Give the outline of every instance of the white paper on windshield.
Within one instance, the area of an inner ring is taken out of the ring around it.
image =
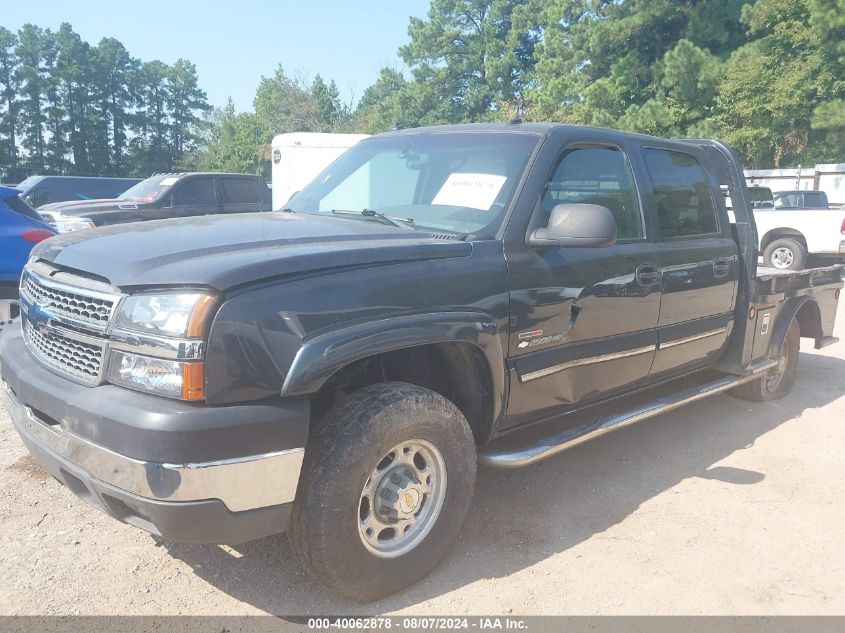
[[[453,173],[447,179],[433,200],[431,204],[473,208],[488,212],[502,188],[506,180],[506,176],[476,173]]]
[[[164,179],[160,182],[160,186],[170,186],[176,183],[179,179],[178,177],[168,177]]]

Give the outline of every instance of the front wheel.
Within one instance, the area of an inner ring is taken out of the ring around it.
[[[778,364],[767,372],[763,377],[742,385],[731,391],[732,394],[740,398],[759,402],[763,402],[781,398],[790,392],[793,386],[797,372],[800,344],[800,331],[797,321],[793,319],[790,325],[779,355]]]
[[[436,392],[407,383],[391,382],[364,387],[328,412],[309,441],[288,535],[295,556],[310,575],[340,595],[363,601],[376,600],[408,586],[433,570],[456,539],[468,510],[474,488],[476,468],[475,442],[467,421],[455,405]]]

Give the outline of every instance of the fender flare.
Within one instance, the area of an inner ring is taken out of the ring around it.
[[[803,231],[794,227],[781,225],[776,228],[770,229],[760,236],[759,241],[759,247],[762,252],[770,243],[779,239],[799,238],[799,241],[803,241],[804,245],[807,246],[807,237]]]
[[[439,312],[403,316],[359,324],[315,336],[305,341],[297,353],[287,374],[281,392],[282,397],[305,396],[316,393],[335,372],[351,363],[373,355],[429,344],[459,342],[472,344],[482,352],[488,363],[494,400],[492,410],[494,423],[503,414],[507,396],[505,358],[498,326],[491,316],[476,312]]]
[[[796,297],[789,300],[776,321],[770,343],[769,353],[770,357],[775,359],[779,358],[781,350],[786,338],[788,330],[790,325],[804,305],[811,302],[815,305],[817,310],[819,310],[818,304],[814,297],[807,295],[806,296]],[[816,336],[814,339],[816,348],[819,348],[822,339]]]

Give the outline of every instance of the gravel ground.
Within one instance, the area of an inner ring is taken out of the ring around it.
[[[106,517],[51,479],[29,459],[3,408],[0,414],[0,614],[291,614],[348,613],[479,614],[845,614],[845,549],[841,545],[845,512],[845,341],[818,353],[803,340],[799,377],[792,395],[776,403],[754,404],[722,395],[628,428],[547,461],[518,471],[481,470],[474,506],[455,550],[432,575],[405,591],[372,605],[361,605],[334,598],[296,568],[283,535],[232,547],[169,544]],[[845,340],[845,308],[837,332]]]

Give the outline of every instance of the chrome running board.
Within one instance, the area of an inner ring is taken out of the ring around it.
[[[488,450],[482,450],[479,455],[479,461],[488,466],[498,468],[514,468],[526,466],[547,458],[608,433],[716,394],[726,391],[758,378],[760,374],[777,365],[776,360],[756,364],[751,373],[744,375],[727,375],[699,386],[656,399],[650,403],[630,410],[609,416],[595,418],[579,425],[516,449],[498,449],[492,444]]]

